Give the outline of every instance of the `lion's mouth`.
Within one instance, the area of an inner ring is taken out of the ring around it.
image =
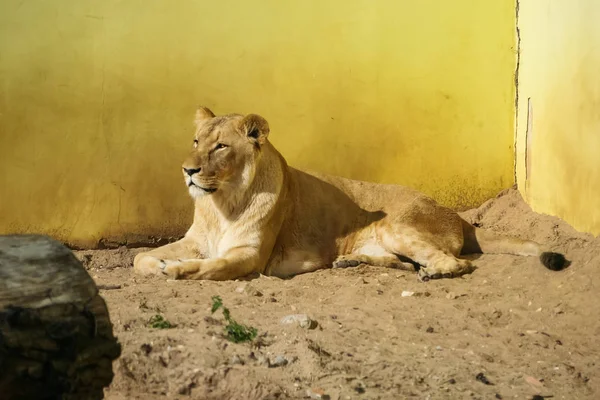
[[[207,193],[213,193],[217,191],[217,189],[215,188],[207,188],[199,186],[192,181],[190,181],[188,185],[188,187],[192,187],[192,186],[202,190]]]

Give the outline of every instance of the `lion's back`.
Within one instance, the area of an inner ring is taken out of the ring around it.
[[[409,206],[416,201],[427,200],[431,200],[429,197],[414,189],[396,184],[383,184],[365,181],[355,180],[337,176],[311,172],[307,174],[333,187],[342,192],[357,205],[364,210],[373,211],[392,211]]]

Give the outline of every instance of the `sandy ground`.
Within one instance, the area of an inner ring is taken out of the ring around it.
[[[598,285],[600,262],[600,239],[579,233],[557,218],[534,214],[515,190],[508,190],[478,208],[464,213],[464,217],[479,226],[546,243],[553,249],[564,252],[573,264],[563,272],[546,271],[536,259],[504,255],[484,255],[476,258],[477,271],[461,278],[419,283],[414,273],[364,266],[343,270],[325,270],[284,280],[262,276],[250,281],[220,282],[168,281],[162,278],[142,278],[132,272],[132,258],[139,248],[76,252],[98,284],[108,305],[116,334],[123,346],[123,355],[114,363],[115,377],[112,386],[105,391],[107,400],[174,398],[179,399],[404,399],[515,399],[600,399],[600,291]],[[220,295],[236,321],[256,327],[259,337],[254,343],[234,344],[223,338],[223,314],[210,315],[211,296]],[[316,329],[306,329],[297,324],[282,325],[279,320],[290,314],[305,314],[318,323]],[[176,326],[167,330],[148,327],[149,318],[159,314]],[[402,296],[404,292],[414,292],[412,296]]]

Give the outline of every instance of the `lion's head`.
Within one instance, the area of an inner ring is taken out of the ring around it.
[[[244,190],[253,180],[257,163],[261,154],[261,147],[266,143],[269,132],[269,127],[267,121],[258,115],[252,114],[245,116],[234,114],[216,117],[208,108],[201,107],[196,111],[195,124],[196,128],[191,152],[182,165],[184,178],[190,194],[195,198],[221,191],[235,191]]]

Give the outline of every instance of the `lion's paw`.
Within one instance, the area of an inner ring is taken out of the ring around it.
[[[161,260],[162,264],[161,271],[162,269],[162,273],[172,279],[177,279],[183,275],[182,262],[179,260]]]
[[[160,275],[164,267],[164,261],[156,257],[141,253],[135,257],[134,262],[134,270],[138,273],[144,275]]]
[[[423,282],[427,282],[431,279],[437,279],[458,277],[471,272],[475,269],[469,260],[460,259],[456,259],[456,261],[442,265],[436,265],[425,267],[421,266],[418,272],[418,279]]]
[[[357,258],[350,255],[351,256],[339,256],[333,263],[333,268],[342,268],[355,267],[361,264],[362,262],[363,261],[357,259]]]

